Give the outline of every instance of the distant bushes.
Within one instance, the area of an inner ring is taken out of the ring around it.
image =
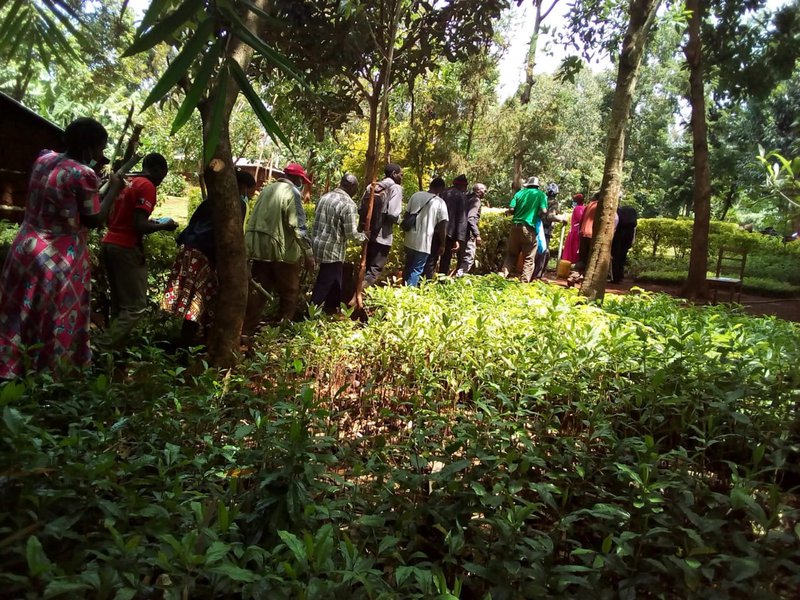
[[[687,219],[652,218],[654,219],[639,219],[636,235],[636,242],[632,250],[633,256],[644,256],[659,257],[670,253],[679,258],[688,258],[690,253],[693,222]],[[754,255],[785,255],[800,259],[800,244],[796,243],[785,244],[780,238],[747,232],[734,223],[712,221],[710,225],[709,244],[709,254],[714,257],[722,247],[739,251],[745,251]]]

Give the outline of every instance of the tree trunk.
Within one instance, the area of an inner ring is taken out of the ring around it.
[[[391,142],[388,101],[386,101],[389,95],[388,90],[384,93],[384,100],[381,106],[379,131],[381,132],[382,142],[380,146],[382,150],[382,160],[383,164],[387,164],[390,162],[391,152]]]
[[[218,367],[229,368],[235,364],[246,306],[249,281],[240,202],[231,149],[229,126],[232,111],[240,90],[234,80],[229,78],[224,106],[224,111],[219,139],[210,164],[205,183],[212,206],[217,263],[218,291],[215,301],[214,320],[209,336],[208,351],[210,363]],[[253,54],[252,48],[234,38],[229,45],[227,53],[246,72]],[[200,105],[204,146],[209,137],[214,103],[213,98]],[[243,19],[251,31],[258,31],[258,18],[253,12],[247,11]],[[268,0],[254,0],[254,4],[261,10],[267,10]]]
[[[593,241],[581,290],[581,294],[593,301],[602,300],[607,282],[615,217],[622,185],[622,172],[626,133],[638,72],[649,32],[653,23],[660,0],[631,0],[629,10],[630,18],[619,59],[618,74],[610,118],[604,171],[593,234]]]
[[[373,93],[366,99],[369,107],[369,119],[368,144],[365,156],[366,162],[365,185],[370,184],[375,178],[377,167],[378,123],[378,115],[380,108],[380,83],[376,83],[373,87]]]
[[[688,23],[689,39],[684,51],[689,67],[690,103],[692,108],[691,121],[693,144],[694,185],[693,190],[694,219],[688,276],[682,294],[689,299],[704,299],[708,297],[708,286],[706,281],[708,262],[708,240],[710,225],[710,199],[711,195],[704,85],[703,78],[701,25],[704,11],[703,0],[686,0],[686,9],[691,12]]]

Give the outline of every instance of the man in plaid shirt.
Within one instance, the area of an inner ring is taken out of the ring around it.
[[[336,189],[322,196],[317,203],[312,230],[312,247],[316,261],[319,263],[319,273],[312,292],[312,303],[325,306],[326,312],[333,313],[338,309],[341,300],[343,265],[347,241],[352,240],[363,242],[366,238],[365,234],[357,231],[358,209],[352,198],[358,187],[358,179],[353,174],[345,174]]]

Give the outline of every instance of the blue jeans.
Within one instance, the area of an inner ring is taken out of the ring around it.
[[[419,281],[428,258],[429,254],[405,247],[406,256],[404,274],[404,278],[406,285],[416,287],[419,285]]]

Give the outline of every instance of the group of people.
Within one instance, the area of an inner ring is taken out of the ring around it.
[[[142,238],[151,232],[177,229],[177,223],[171,219],[154,220],[149,218],[156,203],[156,189],[168,172],[166,159],[156,152],[143,157],[143,172],[123,187],[119,176],[112,172],[102,194],[95,168],[105,161],[103,154],[108,138],[105,128],[92,118],[79,118],[67,126],[64,137],[66,152],[42,151],[33,166],[24,219],[7,255],[0,278],[0,379],[22,376],[27,370],[42,371],[64,366],[81,368],[91,362],[89,335],[91,317],[90,293],[91,285],[90,259],[87,240],[88,228],[109,227],[102,240],[101,259],[109,282],[113,323],[101,342],[111,347],[124,339],[146,306],[147,284]]]
[[[24,220],[7,257],[0,280],[0,379],[20,376],[29,370],[53,370],[63,365],[80,368],[91,362],[89,340],[91,275],[86,229],[109,226],[101,245],[101,257],[110,288],[111,323],[97,344],[112,349],[122,344],[147,308],[147,272],[143,236],[178,227],[173,218],[151,219],[159,186],[169,172],[166,159],[156,152],[143,157],[142,172],[129,180],[118,195],[112,191],[123,185],[118,175],[111,173],[107,193],[100,193],[97,168],[109,137],[100,122],[82,117],[65,128],[66,152],[43,151],[33,166]],[[360,184],[355,176],[346,172],[336,188],[319,198],[311,233],[307,228],[301,189],[312,181],[301,164],[288,163],[281,177],[262,188],[244,227],[244,240],[250,263],[250,286],[242,336],[251,336],[258,329],[269,293],[278,298],[277,320],[291,320],[297,315],[302,267],[309,273],[319,266],[310,301],[333,314],[345,300],[343,275],[347,241],[365,243],[365,273],[353,299],[365,288],[376,283],[386,265],[398,224],[404,232],[405,260],[403,274],[406,285],[417,286],[423,277],[432,278],[438,273],[461,277],[473,268],[477,248],[482,242],[480,230],[481,207],[488,186],[475,182],[470,191],[466,175],[457,175],[448,187],[440,176],[431,180],[427,190],[418,191],[409,198],[403,215],[402,166],[392,163],[385,166],[383,178],[368,185],[357,204],[355,197]],[[180,346],[196,342],[212,321],[217,284],[212,198],[202,201],[177,239],[179,248],[160,307],[182,318]],[[522,255],[522,281],[542,276],[547,265],[549,240],[553,223],[567,220],[558,214],[558,187],[551,183],[543,193],[537,177],[531,177],[511,200],[508,211],[513,221],[501,273],[508,277]],[[588,252],[596,208],[596,198],[585,207],[579,193],[563,258],[581,264]],[[248,202],[255,194],[256,180],[245,171],[236,171],[243,224]],[[630,248],[636,216],[620,216],[620,246]],[[613,271],[621,277],[624,260]]]
[[[383,178],[368,185],[358,204],[354,198],[360,184],[355,175],[346,172],[336,188],[320,197],[317,203],[312,230],[308,234],[301,198],[301,188],[311,181],[301,165],[292,162],[285,167],[283,176],[263,189],[255,203],[245,229],[245,241],[251,264],[251,286],[242,334],[247,338],[257,330],[266,301],[266,292],[272,292],[278,299],[277,320],[290,320],[296,316],[300,287],[301,265],[309,272],[319,266],[310,301],[330,313],[336,312],[345,300],[343,274],[347,244],[350,240],[366,243],[364,276],[356,293],[376,283],[385,268],[394,239],[394,229],[399,224],[405,231],[405,280],[408,285],[418,285],[422,275],[432,277],[435,272],[450,273],[454,257],[456,262],[452,273],[459,276],[469,272],[474,263],[475,249],[481,242],[479,227],[481,200],[486,194],[486,185],[475,184],[471,192],[467,192],[467,178],[463,175],[456,177],[449,189],[442,178],[432,179],[428,190],[415,193],[409,199],[405,217],[401,220],[403,204],[402,168],[394,163],[386,165]]]
[[[585,270],[591,248],[591,244],[595,233],[594,227],[598,205],[599,194],[595,193],[587,205],[583,194],[577,193],[573,197],[574,208],[571,216],[571,223],[561,258],[575,265],[576,272],[582,274]],[[615,217],[611,251],[611,269],[609,274],[610,280],[614,283],[619,283],[623,280],[628,254],[634,243],[638,217],[636,209],[629,206],[618,207]]]

